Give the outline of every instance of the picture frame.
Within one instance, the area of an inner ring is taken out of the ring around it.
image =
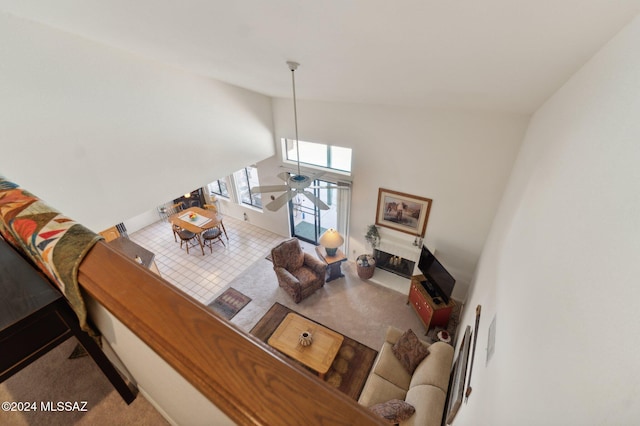
[[[377,205],[376,220],[376,225],[384,227],[424,238],[432,202],[432,199],[408,194],[383,188],[379,188]]]
[[[464,336],[459,351],[458,356],[454,364],[453,370],[450,382],[450,392],[448,396],[449,400],[447,405],[446,416],[446,424],[450,425],[453,421],[463,401],[465,386],[465,381],[469,356],[471,334],[471,327],[467,325],[465,331]]]

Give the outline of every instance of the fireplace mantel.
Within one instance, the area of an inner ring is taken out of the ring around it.
[[[383,270],[377,267],[373,276],[370,281],[381,286],[385,287],[403,294],[408,295],[410,287],[411,280],[400,276],[396,274]]]
[[[418,262],[420,254],[421,248],[420,246],[414,246],[412,241],[407,241],[386,239],[381,240],[379,245],[377,249],[400,257],[408,259],[414,262]]]
[[[413,240],[402,240],[393,238],[389,238],[385,236],[380,242],[376,249],[393,255],[398,256],[417,263],[420,256],[421,247],[413,245]],[[377,267],[373,277],[370,280],[375,283],[399,292],[408,295],[410,286],[410,279],[400,276]]]

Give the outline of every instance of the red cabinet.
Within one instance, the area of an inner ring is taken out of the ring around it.
[[[420,275],[412,276],[408,300],[417,314],[424,324],[427,330],[432,327],[438,326],[446,328],[455,303],[451,298],[447,304],[441,303],[436,305],[431,297],[419,281],[424,280],[424,276]]]

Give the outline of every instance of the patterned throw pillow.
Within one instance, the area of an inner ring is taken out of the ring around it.
[[[371,406],[370,409],[375,414],[381,417],[391,424],[396,424],[408,419],[415,413],[415,408],[410,404],[398,399],[393,399],[389,401]]]
[[[392,351],[396,357],[401,363],[409,374],[412,375],[419,363],[429,354],[429,350],[424,344],[420,342],[418,338],[412,330],[408,329],[398,340],[392,347]]]

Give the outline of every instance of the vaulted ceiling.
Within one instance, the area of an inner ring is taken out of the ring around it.
[[[275,97],[291,97],[291,80],[285,60],[301,62],[296,78],[299,99],[492,110],[531,113],[601,47],[640,11],[640,0],[248,0],[0,0],[0,11],[46,24],[141,56]]]

